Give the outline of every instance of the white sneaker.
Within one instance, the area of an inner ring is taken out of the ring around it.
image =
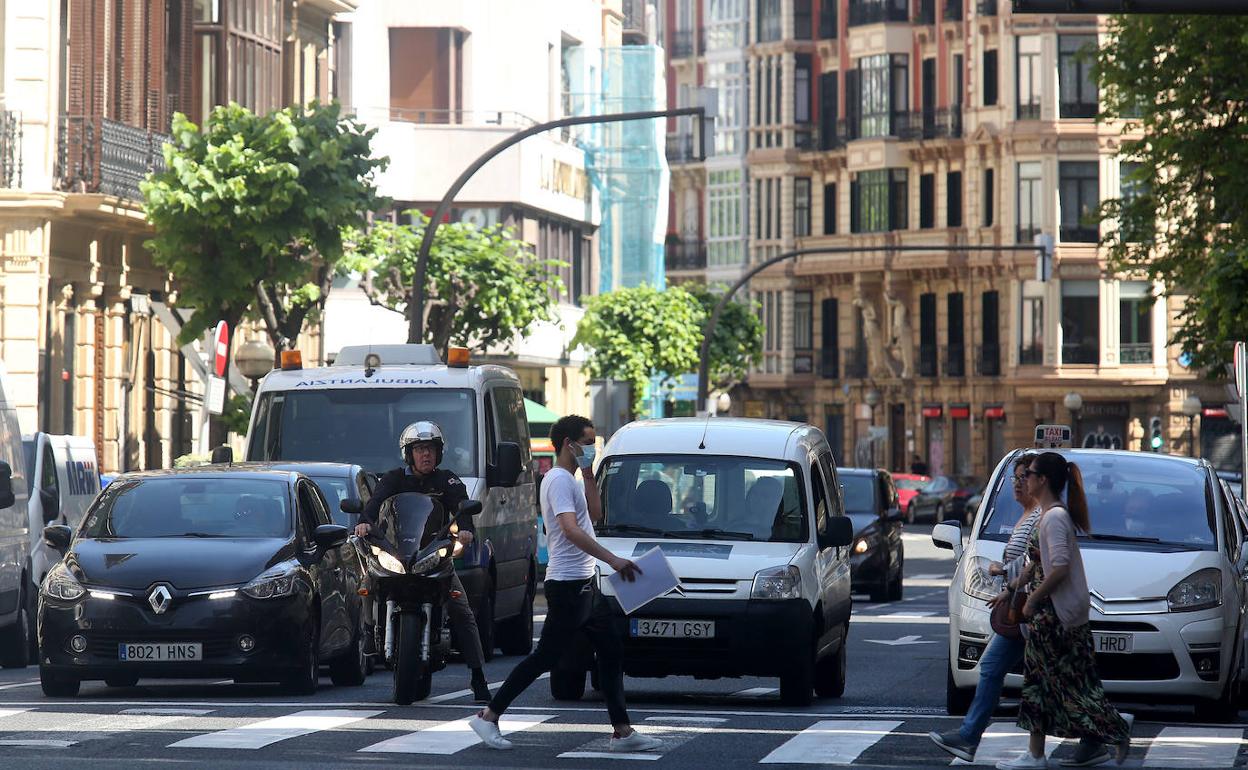
[[[643,735],[635,730],[630,734],[623,738],[612,737],[609,742],[609,751],[614,752],[630,752],[651,751],[659,748],[663,745],[661,741],[653,737]]]
[[[1012,760],[1004,760],[997,763],[996,767],[1000,770],[1040,770],[1048,766],[1047,757],[1035,757],[1031,755],[1029,751],[1024,751],[1021,755]]]
[[[498,750],[508,750],[513,748],[513,743],[502,736],[497,723],[486,720],[475,714],[469,721],[469,725],[487,747]]]

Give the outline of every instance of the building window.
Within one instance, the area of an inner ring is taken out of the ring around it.
[[[1095,364],[1099,362],[1100,315],[1099,310],[1099,282],[1094,280],[1063,280],[1061,291],[1062,364]]]
[[[937,373],[938,349],[937,340],[936,295],[932,293],[922,293],[919,298],[919,376],[934,377]]]
[[[799,351],[808,351],[813,349],[813,296],[811,291],[795,291],[793,295],[793,349]]]
[[[781,22],[781,0],[756,0],[756,6],[757,42],[763,42],[776,41],[782,39]]]
[[[1037,34],[1017,37],[1017,119],[1040,119],[1041,89],[1041,38]]]
[[[812,12],[812,0],[793,0],[794,16],[794,38],[800,40],[814,39],[814,28]]]
[[[976,357],[978,374],[982,376],[996,376],[1000,374],[1000,295],[996,290],[981,293],[981,317],[982,321],[981,346]]]
[[[998,52],[995,48],[983,51],[982,64],[982,83],[983,106],[995,106],[998,101]]]
[[[906,169],[883,169],[859,172],[851,187],[851,230],[856,233],[873,232],[902,229],[907,227],[906,205],[908,176]]]
[[[1024,365],[1038,365],[1043,363],[1044,339],[1044,298],[1045,284],[1039,281],[1028,280],[1023,282],[1021,296],[1019,346],[1019,364]]]
[[[796,54],[793,87],[793,122],[799,126],[795,134],[795,147],[813,150],[813,133],[810,127],[802,128],[813,122],[812,95],[814,80],[812,73],[812,57],[808,54]]]
[[[947,346],[945,358],[945,375],[957,377],[965,376],[965,328],[964,295],[960,292],[952,292],[947,295]]]
[[[954,172],[948,172],[946,176],[947,216],[946,227],[961,227],[963,223],[962,204],[962,174],[959,170]]]
[[[858,61],[858,83],[859,92],[857,115],[860,122],[857,136],[866,137],[892,136],[901,126],[901,122],[908,118],[908,56],[895,54],[864,57]]]
[[[1151,285],[1145,281],[1124,281],[1119,284],[1120,326],[1119,343],[1121,364],[1149,364],[1153,362],[1152,327],[1153,308],[1155,303],[1151,291]]]
[[[425,123],[458,123],[460,99],[462,92],[462,33],[453,29],[396,27],[389,29],[390,93],[391,119]]]
[[[890,196],[889,217],[890,230],[905,230],[908,226],[908,205],[909,201],[908,174],[906,169],[889,169]]]
[[[820,100],[819,109],[820,139],[820,148],[826,150],[840,145],[843,140],[838,134],[837,128],[838,114],[838,72],[829,72],[819,75]]]
[[[709,265],[738,265],[744,261],[744,251],[742,247],[743,227],[743,171],[739,169],[711,170],[707,175],[707,219],[708,229],[707,244]]]
[[[1124,211],[1129,204],[1150,193],[1150,182],[1144,177],[1143,164],[1136,162],[1122,162],[1119,167],[1120,171],[1120,197]],[[1143,217],[1125,216],[1121,211],[1118,220],[1122,240],[1126,242],[1140,242],[1151,240],[1155,223],[1151,208]]]
[[[935,217],[934,213],[935,203],[935,178],[933,174],[921,174],[919,181],[919,228],[924,229],[934,228]]]
[[[707,5],[707,14],[705,28],[706,51],[742,48],[746,39],[747,15],[747,0],[712,0]]]
[[[1061,214],[1060,237],[1062,241],[1073,242],[1095,243],[1098,239],[1098,227],[1095,217],[1099,202],[1099,174],[1097,161],[1061,161],[1059,165],[1060,176],[1059,199]]]
[[[767,373],[780,373],[781,337],[781,293],[777,291],[764,291],[757,294],[760,317],[764,325],[763,344],[763,371]]]
[[[837,233],[836,223],[837,215],[837,185],[834,183],[824,185],[823,194],[823,234],[830,235]]]
[[[983,227],[989,227],[994,224],[995,216],[995,178],[994,169],[990,168],[984,170],[983,207]]]
[[[834,298],[823,299],[821,305],[821,350],[820,375],[825,378],[835,379],[839,377],[839,309],[838,300]]]
[[[1098,104],[1097,87],[1092,73],[1093,55],[1097,44],[1095,35],[1060,35],[1058,41],[1060,118],[1090,118],[1096,116]]]
[[[809,178],[800,177],[793,180],[794,202],[794,237],[801,238],[811,236],[811,182]]]
[[[1017,229],[1016,242],[1020,244],[1032,244],[1035,235],[1040,233],[1042,210],[1042,167],[1039,161],[1018,162]]]
[[[706,84],[717,91],[718,113],[714,122],[714,154],[719,155],[738,155],[743,148],[742,139],[744,129],[742,119],[745,113],[743,63],[739,61],[718,62],[713,61],[706,64]]]

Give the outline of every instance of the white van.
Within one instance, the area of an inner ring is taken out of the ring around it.
[[[61,555],[42,542],[43,527],[53,524],[65,524],[76,530],[86,511],[100,490],[100,476],[95,444],[90,437],[36,433],[22,438],[26,472],[31,491],[28,506],[28,521],[30,545],[30,575],[36,588],[50,567],[61,559]]]
[[[847,635],[851,610],[849,558],[854,526],[843,510],[843,499],[830,446],[821,431],[807,424],[735,418],[634,421],[616,432],[606,446],[597,471],[604,513],[597,527],[600,543],[620,557],[636,558],[657,546],[665,553],[680,580],[679,588],[624,617],[606,579],[599,586],[616,611],[624,642],[624,671],[631,676],[693,675],[701,678],[779,676],[782,701],[792,705],[810,704],[813,695],[838,698],[845,688]],[[583,694],[588,660],[579,656],[551,674],[552,695],[561,699],[577,699]]]
[[[29,566],[29,550],[27,513],[28,489],[20,432],[15,408],[10,400],[6,371],[0,362],[0,665],[7,667],[23,667],[27,665],[33,628],[31,610],[33,603]]]
[[[284,368],[269,372],[259,385],[247,439],[247,461],[319,461],[355,464],[378,476],[402,464],[398,444],[400,433],[410,423],[427,419],[440,425],[446,443],[442,466],[462,477],[471,498],[483,502],[483,512],[474,519],[478,535],[456,566],[475,612],[483,649],[489,658],[497,646],[508,655],[527,654],[533,643],[533,604],[536,586],[537,515],[529,433],[519,378],[509,368],[493,365],[469,366],[467,349],[452,348],[453,365],[444,364],[431,345],[344,346],[330,367],[303,369],[288,352]]]

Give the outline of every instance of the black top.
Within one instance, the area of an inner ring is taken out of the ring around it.
[[[440,503],[446,513],[452,516],[456,515],[460,503],[468,498],[467,490],[462,480],[452,471],[440,468],[425,476],[419,476],[412,473],[404,466],[390,470],[381,476],[360,516],[359,522],[375,525],[382,505],[390,496],[405,492],[415,492],[427,495]],[[457,518],[461,530],[475,532],[471,516]]]

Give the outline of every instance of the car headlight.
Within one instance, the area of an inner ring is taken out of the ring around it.
[[[993,562],[985,557],[977,556],[968,564],[963,577],[963,592],[969,596],[986,601],[997,596],[1001,589],[999,578],[989,575],[988,568]]]
[[[751,593],[751,599],[776,600],[783,600],[800,598],[800,573],[797,567],[793,565],[782,565],[757,572],[754,578]]]
[[[1204,568],[1190,575],[1174,586],[1167,595],[1168,607],[1170,611],[1195,611],[1220,606],[1222,602],[1222,572],[1216,568]]]
[[[406,574],[406,570],[400,560],[388,552],[374,545],[371,548],[372,553],[377,559],[381,567],[386,570],[398,574]]]
[[[84,588],[62,563],[58,563],[48,572],[41,588],[44,595],[51,598],[64,601],[74,601],[82,597],[86,592]]]
[[[299,566],[297,562],[287,561],[272,567],[262,573],[241,589],[244,594],[255,599],[267,599],[288,596],[295,592]]]

